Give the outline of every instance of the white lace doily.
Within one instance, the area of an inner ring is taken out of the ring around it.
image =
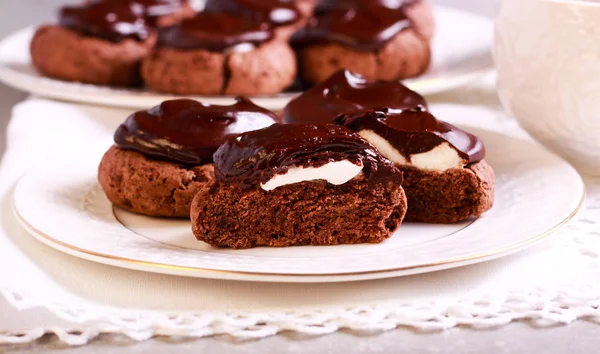
[[[533,320],[540,324],[568,323],[581,318],[600,322],[600,225],[600,179],[586,178],[588,198],[583,210],[576,218],[547,241],[530,251],[488,263],[446,271],[401,278],[342,284],[267,284],[181,278],[126,270],[92,263],[61,254],[39,243],[20,229],[10,212],[10,191],[18,176],[30,166],[68,149],[82,149],[95,141],[108,142],[111,133],[125,115],[125,111],[70,105],[38,99],[30,99],[16,108],[8,132],[8,150],[0,168],[1,209],[3,220],[0,231],[1,269],[8,270],[0,274],[0,294],[18,310],[45,309],[61,320],[62,325],[42,325],[35,328],[9,328],[0,332],[0,343],[30,342],[49,332],[70,345],[81,345],[101,333],[122,333],[136,340],[145,340],[155,335],[199,337],[220,334],[243,338],[258,338],[273,335],[286,330],[315,335],[335,332],[343,328],[361,331],[383,331],[405,326],[420,330],[439,330],[461,325],[481,327],[499,326],[521,319]],[[465,119],[480,119],[483,127],[524,136],[515,123],[500,112],[488,88],[459,91],[460,98],[451,99],[472,103],[464,95],[477,95],[477,101],[488,105],[475,110],[476,116]],[[65,139],[54,140],[59,131]],[[446,96],[437,96],[435,100],[446,100]]]

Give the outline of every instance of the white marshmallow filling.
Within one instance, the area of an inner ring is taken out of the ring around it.
[[[302,167],[296,166],[288,168],[287,172],[273,176],[270,180],[265,183],[259,184],[263,190],[270,191],[282,186],[309,181],[320,180],[324,180],[333,185],[341,185],[346,183],[353,179],[361,173],[363,165],[358,165],[347,160],[331,162],[318,167]]]
[[[467,163],[449,143],[445,142],[424,153],[414,154],[410,156],[410,161],[405,158],[397,149],[384,138],[373,131],[365,129],[358,132],[358,134],[371,143],[385,157],[394,163],[398,165],[412,166],[421,169],[442,172],[454,168],[463,168]]]

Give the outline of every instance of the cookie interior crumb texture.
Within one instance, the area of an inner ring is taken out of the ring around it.
[[[337,186],[331,185],[324,181],[312,181],[283,186],[271,191],[265,191],[259,188],[249,189],[242,189],[235,185],[213,181],[200,191],[192,203],[191,214],[193,231],[197,239],[217,247],[247,248],[259,246],[279,247],[305,245],[325,245],[371,243],[379,243],[390,237],[399,226],[406,212],[406,198],[398,180],[392,179],[383,184],[374,185],[361,174],[350,182]]]
[[[403,186],[408,200],[408,209],[405,221],[411,221],[433,223],[453,223],[468,219],[470,217],[477,217],[492,208],[494,200],[494,189],[495,177],[492,169],[484,160],[460,169],[452,169],[442,172],[423,170],[408,166],[397,166],[404,174]]]

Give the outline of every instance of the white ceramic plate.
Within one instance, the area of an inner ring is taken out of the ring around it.
[[[490,20],[462,11],[440,7],[435,7],[437,23],[437,35],[433,42],[433,63],[431,69],[422,77],[405,81],[409,86],[423,94],[428,94],[454,88],[461,85],[490,71],[493,66],[491,57],[492,33],[492,25]],[[42,96],[63,100],[137,109],[144,109],[158,104],[167,99],[171,99],[175,96],[134,89],[118,89],[93,85],[59,81],[40,76],[30,65],[29,45],[34,29],[28,28],[17,32],[0,41],[0,80],[10,86]],[[274,110],[282,109],[297,93],[285,93],[273,96],[259,96],[251,98],[259,105]],[[230,104],[234,99],[226,96],[199,96],[194,98],[209,104]]]
[[[97,166],[102,150],[83,158],[66,156],[48,166],[39,166],[22,177],[14,192],[14,205],[17,216],[34,237],[54,248],[81,258],[126,268],[185,276],[262,281],[295,282],[330,282],[392,277],[455,267],[496,258],[518,251],[545,237],[572,217],[581,205],[584,193],[584,184],[575,170],[557,156],[532,143],[492,132],[469,128],[483,139],[489,151],[486,159],[495,169],[497,177],[495,207],[479,219],[454,225],[403,224],[392,238],[378,245],[307,246],[284,248],[260,248],[245,250],[216,249],[194,239],[188,221],[148,218],[113,208],[96,181]]]

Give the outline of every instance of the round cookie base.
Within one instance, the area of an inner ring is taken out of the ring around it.
[[[42,74],[49,77],[62,80],[100,85],[119,86],[133,86],[141,84],[140,67],[141,60],[150,53],[156,42],[156,34],[152,34],[149,38],[141,42],[129,39],[116,43],[93,37],[85,36],[75,31],[55,25],[38,27],[30,44],[30,52],[33,66]]]
[[[397,35],[386,44],[383,49],[376,52],[364,52],[336,43],[312,45],[299,50],[300,71],[304,80],[315,85],[324,81],[336,72],[343,69],[348,69],[362,76],[371,83],[379,80],[390,81],[404,79],[419,76],[428,70],[431,60],[431,50],[429,42],[419,37],[414,30],[406,29]]]
[[[105,154],[98,168],[98,180],[106,195],[113,204],[131,212],[156,217],[175,217],[190,218],[190,204],[196,194],[209,182],[214,179],[214,164],[209,164],[191,167],[187,167],[179,164],[151,159],[140,153],[134,151],[121,149],[113,145]]]
[[[493,207],[494,199],[494,191],[495,177],[493,169],[483,160],[472,164],[462,169],[452,169],[442,172],[421,170],[414,167],[396,165],[404,174],[403,186],[408,200],[408,209],[405,221],[446,224],[459,222],[472,217],[478,217]]]
[[[188,95],[196,94],[213,95],[219,94],[232,95],[264,95],[280,93],[294,82],[296,74],[296,60],[294,52],[287,43],[277,40],[272,40],[248,52],[236,52],[226,53],[212,52],[201,49],[191,50],[180,50],[166,47],[157,49],[142,62],[142,75],[147,85],[154,91],[161,92]]]

